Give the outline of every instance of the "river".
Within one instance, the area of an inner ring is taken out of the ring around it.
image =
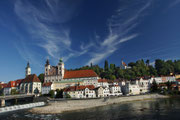
[[[0,119],[5,120],[32,120],[180,120],[180,98],[169,98],[165,99],[152,100],[140,101],[136,101],[123,103],[94,108],[83,110],[74,111],[70,112],[66,112],[61,114],[52,115],[48,114],[47,115],[39,114],[33,114],[28,112],[28,110],[23,110],[12,112],[0,114]]]

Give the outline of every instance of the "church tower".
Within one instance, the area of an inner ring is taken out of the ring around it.
[[[64,64],[62,59],[60,59],[58,65],[58,75],[60,75],[63,80],[64,77],[64,72],[65,72],[64,68]]]
[[[48,75],[49,75],[50,66],[49,61],[49,59],[47,59],[45,66],[45,76]]]
[[[27,63],[26,72],[26,76],[31,75],[31,70],[29,62]]]

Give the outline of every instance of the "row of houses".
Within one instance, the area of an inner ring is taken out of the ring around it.
[[[10,81],[7,83],[0,83],[2,93],[5,95],[16,94],[30,94],[41,93],[42,87],[41,81],[39,79],[36,74],[31,74],[33,75],[28,75],[23,79],[19,79],[14,81]]]
[[[151,78],[140,78],[136,80],[127,81],[123,80],[117,80],[113,81],[102,79],[92,70],[66,70],[63,62],[61,58],[57,66],[51,66],[48,59],[46,62],[45,67],[45,74],[44,83],[42,84],[38,77],[34,74],[31,74],[31,70],[29,62],[28,63],[26,69],[26,78],[13,81],[10,81],[8,84],[0,83],[1,87],[3,90],[4,95],[8,95],[12,93],[12,90],[14,90],[18,93],[29,94],[48,94],[51,90],[64,89],[64,96],[68,94],[73,98],[79,97],[77,98],[98,97],[114,96],[118,96],[124,94],[132,95],[139,94],[147,93],[150,91],[150,87],[154,80],[158,84],[168,82],[166,81],[173,82],[177,79],[173,76],[149,77]]]

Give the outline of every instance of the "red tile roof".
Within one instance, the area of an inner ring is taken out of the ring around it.
[[[126,63],[122,61],[122,65],[125,66],[127,66]]]
[[[76,70],[74,71],[65,71],[64,79],[76,78],[80,78],[91,77],[98,77],[98,75],[92,70]]]
[[[48,87],[52,85],[52,83],[50,82],[46,83],[43,83],[43,87]]]
[[[24,79],[19,79],[15,81],[15,85],[17,88]]]
[[[98,79],[98,82],[108,82],[108,80],[104,79]]]
[[[33,75],[28,75],[23,81],[22,79],[22,83],[26,83],[35,82],[41,82],[37,76],[36,74],[31,74]]]
[[[94,85],[88,85],[86,86],[72,86],[64,89],[64,92],[72,91],[76,91],[83,90],[87,88],[91,90],[95,89]]]
[[[1,88],[3,88],[7,87],[8,84],[6,83],[2,83],[4,84],[0,84]]]

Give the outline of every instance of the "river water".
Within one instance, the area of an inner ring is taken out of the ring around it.
[[[51,115],[35,114],[30,113],[26,110],[24,110],[12,112],[0,114],[0,120],[33,120],[83,120],[180,120],[180,98],[169,98],[167,99],[150,100],[142,101],[136,101],[123,103],[94,108],[83,110],[79,110],[71,112],[66,112],[62,114]]]

